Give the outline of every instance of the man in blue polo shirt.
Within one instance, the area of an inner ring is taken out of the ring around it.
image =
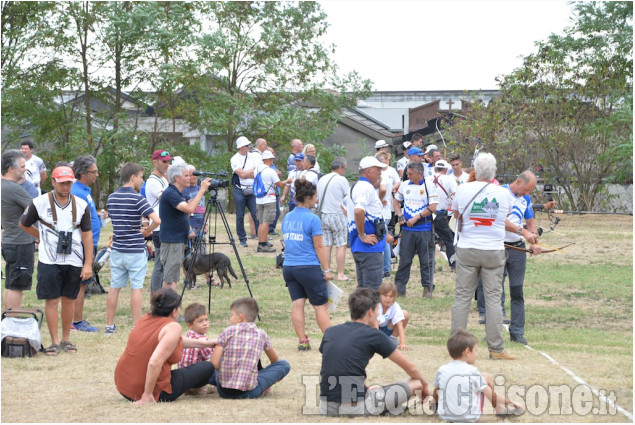
[[[98,169],[95,157],[88,155],[77,157],[73,164],[73,172],[76,178],[71,188],[71,194],[86,201],[90,211],[92,231],[93,235],[94,253],[96,256],[101,229],[101,224],[92,195],[91,189],[89,186],[95,183],[98,176]],[[74,302],[75,306],[73,321],[70,329],[74,331],[91,332],[97,332],[98,328],[91,325],[88,321],[83,319],[83,312],[86,288],[93,278],[92,277],[81,282],[78,295]],[[95,275],[95,279],[99,278]]]
[[[113,226],[113,236],[112,251],[110,260],[111,276],[111,283],[106,306],[107,323],[105,331],[107,335],[116,333],[116,327],[114,322],[120,290],[127,285],[129,278],[131,289],[130,304],[133,327],[141,317],[142,301],[142,291],[147,269],[147,259],[145,251],[145,237],[152,235],[152,231],[160,224],[159,216],[149,204],[145,197],[138,193],[144,180],[143,175],[143,167],[135,163],[127,163],[120,169],[120,175],[123,186],[109,196],[107,204]],[[142,227],[142,218],[150,218],[150,223],[146,228]]]
[[[374,157],[369,157],[362,158],[359,164],[360,181],[356,182],[349,192],[349,198],[346,202],[349,227],[349,234],[351,251],[355,262],[358,287],[367,287],[379,290],[383,276],[383,255],[385,244],[385,229],[382,214],[382,203],[376,190],[381,182],[381,170],[388,166],[382,163]],[[382,234],[379,238],[376,233]]]
[[[198,193],[192,198],[188,200],[183,196],[182,191],[190,185],[188,165],[183,163],[176,165],[172,165],[168,170],[169,186],[164,190],[159,202],[159,214],[163,224],[160,229],[161,259],[164,273],[163,282],[163,288],[169,288],[176,291],[184,256],[183,254],[185,245],[188,239],[190,226],[189,221],[189,215],[195,212],[197,207],[210,186],[211,178],[202,180]]]
[[[393,204],[398,217],[398,221],[401,227],[401,237],[399,253],[399,266],[395,276],[395,283],[398,289],[398,295],[406,296],[406,287],[409,280],[412,262],[415,252],[419,257],[421,277],[421,283],[424,289],[423,297],[431,297],[434,288],[433,279],[435,256],[434,239],[432,229],[433,214],[436,210],[438,199],[437,192],[433,182],[427,180],[423,177],[424,169],[423,164],[416,162],[410,162],[407,168],[409,180],[400,186],[394,197]],[[404,205],[402,215],[400,205],[403,200]]]

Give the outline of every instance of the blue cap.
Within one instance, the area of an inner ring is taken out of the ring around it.
[[[413,147],[408,150],[408,156],[419,155],[419,156],[423,156],[425,154],[417,147]]]
[[[305,158],[304,154],[302,153],[299,153],[295,154],[295,160],[297,161],[304,160]]]

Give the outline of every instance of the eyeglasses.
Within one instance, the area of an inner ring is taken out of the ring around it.
[[[98,172],[97,168],[96,170],[91,170],[85,172],[90,173],[97,174]]]
[[[160,155],[160,157],[163,157],[170,156],[169,152],[165,151],[163,151]]]

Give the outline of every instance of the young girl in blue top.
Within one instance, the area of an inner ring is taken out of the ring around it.
[[[283,275],[292,300],[291,319],[295,331],[299,339],[298,350],[310,350],[309,339],[305,332],[305,323],[304,308],[307,297],[315,311],[317,323],[323,333],[331,325],[327,308],[328,298],[326,281],[332,280],[332,274],[327,268],[327,261],[326,254],[322,241],[322,231],[320,219],[309,210],[317,203],[317,194],[316,187],[309,181],[302,179],[297,179],[294,183],[297,204],[295,209],[286,215],[282,223],[282,231],[285,243],[285,257],[283,265]]]

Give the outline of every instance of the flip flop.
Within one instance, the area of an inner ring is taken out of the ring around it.
[[[57,356],[59,353],[60,349],[60,345],[56,344],[52,344],[52,345],[45,349],[44,352],[47,356],[52,356],[50,357]]]
[[[77,352],[77,348],[74,344],[69,341],[63,341],[61,344],[61,346],[62,350],[66,353],[75,353]]]

